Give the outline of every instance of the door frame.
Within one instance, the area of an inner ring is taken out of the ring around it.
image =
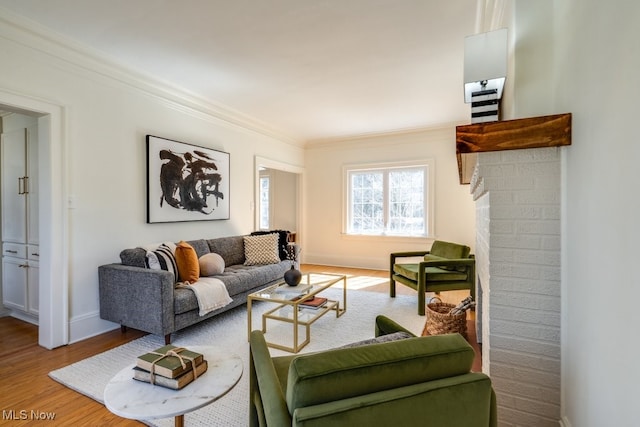
[[[254,200],[253,204],[254,214],[254,229],[259,231],[260,219],[259,207],[260,201],[260,168],[272,169],[296,174],[296,190],[297,194],[296,221],[298,227],[297,234],[297,243],[302,245],[305,233],[304,230],[302,207],[304,203],[305,171],[304,167],[298,166],[256,155],[254,158]]]
[[[39,199],[39,241],[40,257],[38,343],[45,348],[52,349],[69,343],[68,257],[68,214],[65,202],[67,198],[65,138],[65,121],[67,116],[64,106],[20,94],[0,90],[0,108],[18,113],[37,117],[38,125],[38,155],[39,175],[38,179]]]

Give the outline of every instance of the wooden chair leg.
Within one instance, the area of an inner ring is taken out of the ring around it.
[[[396,295],[396,283],[394,279],[393,280],[394,269],[393,269],[395,262],[395,257],[392,253],[390,256],[390,297],[395,297]]]
[[[127,331],[127,326],[123,325],[121,325],[121,333],[126,333]]]
[[[165,345],[167,345],[171,344],[171,334],[166,334],[164,338],[165,340]]]

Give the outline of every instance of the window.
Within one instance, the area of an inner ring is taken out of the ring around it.
[[[432,216],[430,212],[431,207],[429,186],[431,182],[429,161],[419,163],[391,165],[369,165],[345,167],[345,175],[347,199],[346,204],[345,233],[353,235],[378,235],[424,237],[431,233],[430,221]]]
[[[260,213],[259,219],[260,223],[259,226],[261,230],[268,230],[270,227],[270,177],[267,175],[263,176],[260,176],[259,182],[260,188],[260,207],[259,205]]]

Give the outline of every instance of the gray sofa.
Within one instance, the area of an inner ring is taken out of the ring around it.
[[[195,250],[199,257],[211,252],[221,255],[225,263],[224,273],[215,276],[225,284],[232,302],[203,316],[199,315],[198,303],[193,290],[174,288],[175,283],[174,274],[168,271],[145,268],[146,250],[142,248],[125,249],[120,253],[121,263],[99,266],[99,284],[100,318],[120,324],[123,331],[128,327],[158,335],[164,336],[167,344],[171,342],[171,333],[215,316],[220,313],[246,303],[248,294],[282,279],[285,271],[291,267],[291,262],[281,255],[281,262],[274,264],[245,266],[244,240],[242,236],[187,241]],[[292,248],[298,253],[296,245]]]

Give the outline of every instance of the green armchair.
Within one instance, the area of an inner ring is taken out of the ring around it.
[[[250,335],[250,426],[301,426],[308,427],[378,425],[447,427],[451,426],[492,427],[497,425],[496,399],[489,377],[481,373],[470,373],[475,351],[459,334],[419,337],[409,333],[409,338],[365,345],[350,346],[311,354],[271,357],[262,332],[256,329]],[[406,330],[385,316],[378,316],[375,329],[377,337]]]
[[[475,259],[468,246],[435,240],[430,251],[395,252],[390,254],[390,297],[396,297],[396,281],[417,291],[418,297],[418,315],[425,315],[425,293],[469,289],[471,297],[475,300]],[[423,257],[423,261],[416,263],[401,263],[397,261],[407,257]]]

